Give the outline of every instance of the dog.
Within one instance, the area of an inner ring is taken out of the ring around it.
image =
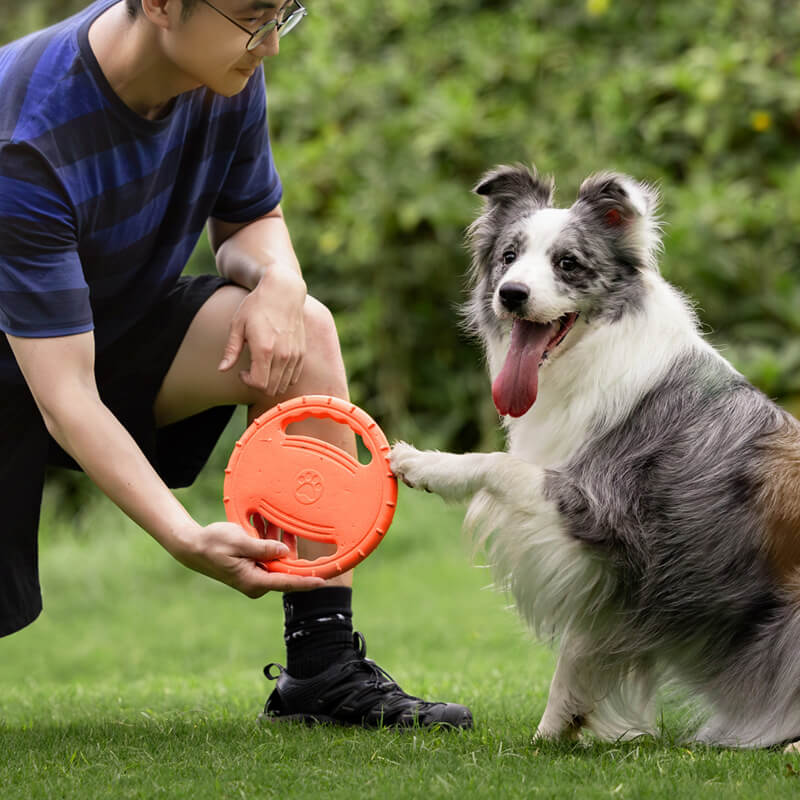
[[[574,738],[584,727],[606,741],[657,733],[656,717],[662,689],[676,680],[703,711],[689,738],[713,745],[756,749],[800,738],[800,424],[747,381],[703,337],[694,308],[657,270],[661,239],[657,189],[627,176],[608,172],[587,177],[570,208],[553,207],[554,182],[523,166],[502,166],[486,174],[474,190],[484,199],[484,209],[467,233],[473,261],[465,317],[484,345],[495,403],[507,434],[507,452],[455,454],[418,450],[401,441],[392,447],[391,468],[405,483],[455,501],[471,499],[464,524],[488,554],[499,583],[512,594],[520,614],[541,638],[559,643],[558,661],[536,736],[546,739]]]

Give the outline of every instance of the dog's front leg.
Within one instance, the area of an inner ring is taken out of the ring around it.
[[[592,703],[584,686],[583,673],[580,664],[581,659],[576,658],[569,645],[565,642],[559,655],[555,673],[552,679],[546,707],[534,737],[552,740],[565,739],[569,740],[576,739],[588,716],[592,710]]]
[[[391,467],[395,475],[411,487],[433,492],[450,501],[467,500],[478,491],[483,489],[498,498],[519,496],[519,489],[524,488],[524,496],[529,496],[541,488],[544,476],[543,471],[534,465],[519,460],[503,452],[454,454],[435,451],[420,451],[408,444],[399,441],[391,450]]]

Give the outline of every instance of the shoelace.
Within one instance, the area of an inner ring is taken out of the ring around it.
[[[380,701],[381,713],[388,723],[396,714],[401,714],[411,711],[416,715],[439,704],[426,701],[404,692],[390,674],[371,659],[366,658],[366,643],[362,633],[355,631],[353,637],[354,652],[355,657],[339,663],[340,668],[347,671],[354,670],[369,672],[369,678],[360,685],[341,686],[345,693],[337,697],[335,692],[328,696],[330,700],[337,708],[347,707],[351,713],[367,715]],[[264,667],[264,675],[271,680],[277,679],[286,669],[283,665],[273,662]],[[409,710],[409,704],[414,708]],[[376,691],[380,697],[375,696]]]
[[[417,714],[436,705],[404,692],[390,674],[371,659],[366,658],[366,643],[363,635],[356,631],[353,638],[353,643],[357,658],[346,663],[360,670],[367,670],[371,675],[371,679],[355,692],[351,692],[347,700],[363,712],[371,708],[378,699],[374,695],[375,690],[380,694],[381,714],[388,722],[397,713],[409,712],[409,703],[413,703],[413,713]]]
[[[399,689],[398,685],[391,675],[374,661],[366,658],[366,644],[365,639],[360,632],[355,631],[353,637],[354,648],[359,661],[374,674],[374,687],[385,691],[394,687]]]

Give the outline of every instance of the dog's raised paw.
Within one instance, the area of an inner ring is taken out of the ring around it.
[[[411,488],[429,489],[423,484],[422,463],[425,459],[425,454],[414,447],[404,442],[397,442],[392,448],[390,458],[390,466],[396,476]]]

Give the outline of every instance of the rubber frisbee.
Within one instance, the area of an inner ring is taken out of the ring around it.
[[[277,538],[279,528],[289,535],[283,538],[291,552],[287,557],[262,564],[270,571],[328,578],[349,570],[369,555],[382,540],[392,520],[397,500],[397,482],[389,464],[389,444],[377,423],[364,411],[351,403],[331,396],[309,395],[282,403],[255,419],[235,445],[225,473],[223,500],[227,517],[256,538]],[[336,446],[312,437],[286,433],[287,426],[309,417],[327,418],[347,425],[360,436],[371,456],[369,463],[364,464]],[[336,548],[333,553],[311,560],[298,557],[296,539],[326,543]],[[261,518],[271,524],[261,525]]]

